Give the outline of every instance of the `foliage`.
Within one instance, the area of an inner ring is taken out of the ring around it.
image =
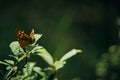
[[[97,63],[96,68],[96,74],[99,80],[119,80],[120,79],[119,75],[120,76],[119,72],[120,74],[119,70],[120,72],[120,46],[118,45],[114,45],[109,48],[109,52],[108,53],[104,53],[101,58],[99,62]]]
[[[11,45],[9,45],[13,54],[12,54],[8,56],[12,57],[11,61],[10,59],[5,59],[4,61],[0,61],[0,64],[5,65],[6,65],[6,67],[7,73],[5,74],[4,75],[1,71],[1,74],[3,74],[2,79],[5,80],[58,80],[55,76],[57,72],[60,68],[63,68],[66,62],[66,60],[70,58],[80,52],[81,52],[81,50],[73,49],[64,55],[60,60],[54,61],[53,58],[47,50],[43,47],[38,44],[37,45],[37,41],[41,38],[42,34],[35,34],[35,42],[33,44],[29,44],[27,47],[23,48],[20,45],[18,41],[14,41],[9,44]],[[37,62],[36,61],[32,62],[27,60],[30,59],[32,55],[37,55],[37,56],[42,58],[48,65],[49,66],[45,68],[41,68],[40,66],[37,66]]]

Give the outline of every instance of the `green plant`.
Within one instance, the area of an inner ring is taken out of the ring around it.
[[[98,80],[119,80],[120,78],[120,45],[114,45],[110,46],[110,47],[107,53],[102,54],[102,55],[100,59],[96,65],[96,75]]]
[[[4,61],[0,61],[0,64],[6,65],[6,68],[7,72],[8,73],[4,74],[2,72],[1,70],[2,77],[1,75],[1,79],[6,80],[58,80],[55,76],[57,72],[60,68],[63,68],[65,63],[67,62],[65,61],[78,53],[82,51],[81,50],[73,49],[67,53],[59,60],[53,60],[53,58],[47,50],[43,47],[38,45],[37,42],[40,38],[41,38],[42,34],[34,34],[35,39],[33,43],[32,44],[28,44],[26,47],[22,48],[19,41],[14,41],[9,44],[11,45],[9,45],[13,54],[9,55],[12,58],[10,59],[5,59]],[[38,55],[37,56],[42,58],[48,65],[48,67],[44,68],[39,67],[41,66],[37,66],[37,62],[35,61],[33,62],[28,60],[34,55]]]

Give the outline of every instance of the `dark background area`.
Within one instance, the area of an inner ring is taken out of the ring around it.
[[[1,33],[0,42],[0,60],[2,60],[8,57],[8,54],[11,54],[10,47],[9,49],[9,44],[13,41],[17,40],[16,32],[15,34],[16,29],[22,29],[29,33],[32,28],[36,29],[35,30],[35,33],[42,33],[43,37],[40,39],[39,44],[45,47],[55,58],[55,59],[59,59],[67,52],[73,48],[81,49],[83,51],[82,53],[75,56],[69,60],[68,61],[64,68],[63,67],[60,71],[59,70],[57,75],[60,80],[96,80],[95,69],[95,65],[100,58],[103,53],[107,52],[109,47],[112,45],[119,44],[119,38],[118,34],[120,25],[117,22],[118,18],[119,20],[120,12],[119,1],[115,0],[72,0],[68,1],[62,0],[13,0],[0,0],[0,35]],[[3,68],[4,67],[0,67],[2,70]]]

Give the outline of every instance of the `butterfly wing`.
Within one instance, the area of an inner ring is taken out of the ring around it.
[[[18,41],[21,47],[24,48],[29,44],[30,44],[30,40],[31,40],[30,36],[26,34],[23,30],[17,30],[16,33],[18,37]]]
[[[30,34],[30,37],[31,41],[30,42],[31,44],[34,43],[35,39],[34,33],[34,29],[33,28]]]

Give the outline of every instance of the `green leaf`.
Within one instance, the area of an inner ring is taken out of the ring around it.
[[[33,44],[29,44],[26,48],[27,53],[28,52],[31,52],[32,49],[37,46],[36,44],[39,39],[41,38],[42,34],[35,34],[35,42]]]
[[[23,61],[21,60],[25,59],[26,55],[25,54],[21,56],[18,60],[18,62]]]
[[[28,76],[32,74],[33,67],[35,66],[35,62],[28,62],[25,69],[24,68],[24,73],[27,77]]]
[[[42,36],[42,34],[35,34],[35,44]]]
[[[0,60],[0,64],[6,65],[10,65],[8,63],[1,61]]]
[[[53,59],[51,55],[50,56],[50,52],[49,54],[48,51],[44,48],[42,46],[39,46],[35,47],[32,51],[33,53],[37,53],[37,55],[41,56],[49,65],[53,65]]]
[[[57,70],[63,67],[64,65],[64,63],[60,61],[55,61],[54,64],[54,66],[56,69]]]
[[[37,45],[33,44],[29,44],[26,48],[26,52],[27,52],[31,53],[32,49]]]
[[[46,71],[53,71],[53,67],[48,67],[43,69]]]
[[[24,77],[22,80],[37,80],[37,74],[32,74],[32,75]]]
[[[18,56],[12,55],[8,55],[11,57],[17,60],[18,60]]]
[[[43,48],[44,47],[40,46],[36,45],[33,49],[30,49],[32,50],[28,52],[32,55],[33,54],[34,55],[35,54],[36,56],[36,51]]]
[[[36,53],[36,50],[42,49],[44,47],[40,46],[36,46],[30,51],[28,52],[31,53]]]
[[[33,70],[34,71],[40,75],[40,76],[45,77],[46,77],[45,71],[44,73],[40,67],[34,67]]]
[[[43,58],[49,65],[53,65],[53,59],[51,55],[44,49],[40,50],[39,51],[38,49],[37,54]]]
[[[39,80],[47,80],[47,78],[43,77],[43,78]]]
[[[55,80],[59,80],[56,78],[52,79]]]
[[[10,45],[9,45],[14,55],[18,55],[26,53],[24,51],[20,46],[20,45],[18,41],[13,41],[15,42],[10,43]]]
[[[22,75],[18,75],[15,77],[13,77],[9,80],[23,80],[24,76]]]
[[[106,75],[107,73],[108,67],[108,63],[106,62],[100,62],[96,64],[96,68],[97,66],[96,71],[96,75],[102,77]]]
[[[14,65],[14,61],[12,60],[5,60],[7,59],[3,60],[9,64]]]
[[[80,52],[82,52],[82,50],[72,49],[72,50],[65,54],[60,60],[62,62],[64,62],[68,59]]]
[[[9,70],[5,76],[5,80],[10,80],[8,79],[7,79],[9,75],[13,72],[14,68],[13,68]]]
[[[119,47],[115,45],[111,45],[113,46],[109,47],[109,52],[112,53],[116,53],[116,52],[118,48]]]
[[[13,68],[13,66],[9,65],[11,66],[7,66],[6,69],[7,70],[9,70]]]

